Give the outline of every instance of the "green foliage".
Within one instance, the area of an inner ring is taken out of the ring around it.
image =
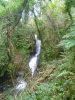
[[[75,27],[73,23],[73,26],[69,29],[69,33],[63,36],[63,39],[65,40],[62,40],[62,45],[60,42],[59,47],[60,45],[63,46],[65,48],[65,52],[63,56],[63,57],[65,60],[65,61],[63,64],[62,61],[60,65],[58,61],[58,66],[56,70],[53,74],[54,75],[50,75],[49,78],[48,83],[44,84],[43,83],[38,86],[37,87],[36,91],[34,91],[31,95],[29,94],[26,96],[29,97],[30,100],[32,100],[33,97],[33,100],[59,100],[57,99],[62,100],[69,100],[67,99],[72,100],[74,100],[75,98],[75,91],[74,93],[75,87],[75,79],[74,81],[75,73],[74,75],[75,71],[75,63],[74,56],[75,52],[74,54],[75,49],[74,47],[75,45],[73,45],[69,46],[70,44],[68,43],[70,40],[70,43],[73,44],[73,41],[71,41],[72,39],[75,40],[74,35],[75,37],[74,33],[74,29]],[[63,42],[64,41],[66,40],[67,40],[67,43],[65,42]],[[68,46],[68,49],[67,47]]]
[[[64,63],[60,65],[59,65],[58,69],[62,72],[58,74],[57,77],[59,78],[63,78],[64,82],[63,85],[66,90],[64,91],[67,93],[67,97],[71,100],[74,100],[75,97],[74,94],[75,96],[74,91],[73,93],[75,87],[73,87],[75,83],[74,82],[73,78],[75,77],[74,72],[75,74],[75,66],[74,68],[75,64],[75,51],[74,53],[75,49],[75,33],[74,35],[75,31],[75,24],[73,24],[68,31],[68,33],[67,34],[63,36],[63,39],[58,46],[63,46],[64,49],[65,47],[65,51],[63,56],[65,59],[66,60],[65,63]],[[57,83],[60,85],[59,83],[60,81]],[[67,91],[68,86],[69,88]],[[70,94],[70,98],[69,96]]]
[[[20,99],[25,100],[59,100],[57,99],[63,100],[67,100],[69,97],[70,100],[74,100],[75,96],[74,90],[75,86],[75,82],[71,79],[69,79],[65,80],[64,78],[60,80],[61,79],[54,78],[56,79],[54,79],[51,81],[47,83],[43,83],[38,86],[37,87],[36,91],[34,91],[34,92],[30,94],[26,92],[24,97],[18,97],[20,98],[17,97],[18,100],[22,100]],[[9,100],[10,100],[10,96],[9,98],[7,95],[8,99]],[[12,100],[13,100],[13,98],[11,99]]]
[[[75,7],[75,1],[73,0],[65,0],[65,12],[67,12],[72,22],[73,22],[72,11],[71,12],[72,7]]]
[[[13,30],[13,26],[17,25],[14,23],[19,23],[19,22],[21,15],[21,14],[24,9],[25,8],[21,6],[23,6],[22,3],[23,5],[23,0],[21,1],[22,0],[9,1],[1,0],[0,3],[1,1],[0,7],[1,11],[0,9],[0,22],[1,20],[0,29],[0,76],[3,76],[5,72],[9,70],[8,66],[12,59],[15,59],[12,57],[15,52],[14,53],[12,49],[13,49],[11,45],[15,42],[17,43],[14,45],[14,46],[18,48],[18,47],[22,47],[26,44],[23,43],[26,41],[22,41],[22,37],[23,37],[20,33],[19,35],[20,35],[18,39],[17,40],[18,35],[14,34],[16,35],[14,35],[15,37],[14,39],[13,34],[11,38],[10,34],[11,35]],[[5,8],[3,5],[1,4],[5,4]],[[12,38],[12,40],[10,39]]]
[[[36,88],[31,94],[27,92],[24,93],[26,94],[22,97],[17,97],[18,100],[75,100],[75,59],[75,24],[73,24],[67,32],[65,30],[66,35],[63,36],[63,39],[58,46],[62,46],[64,49],[65,47],[64,52],[62,58],[66,59],[65,60],[64,64],[61,60],[61,64],[59,64],[59,61],[55,61],[58,63],[53,62],[53,68],[55,64],[56,66],[56,67],[54,71],[44,82],[39,84]],[[15,21],[20,17],[21,19],[21,14],[24,9],[25,8],[26,13],[24,14],[28,14],[28,11],[33,9],[33,6],[37,3],[33,0],[29,1],[25,7],[21,4],[24,3],[20,0],[14,0],[16,1],[8,2],[6,5],[6,10],[1,4],[0,6],[1,10],[0,12],[0,16],[2,20],[1,23],[2,23],[0,29],[2,32],[2,34],[6,35],[7,33],[8,28],[9,27],[8,35],[10,36],[6,37],[5,39],[3,35],[2,39],[4,40],[10,38],[8,39],[12,39],[11,41],[14,47],[14,56],[10,56],[14,59],[12,59],[13,63],[15,58],[16,60],[17,59],[18,64],[14,63],[15,65],[13,66],[17,66],[21,68],[23,68],[20,66],[24,66],[27,64],[25,64],[29,55],[29,51],[30,52],[33,50],[34,46],[34,42],[31,36],[31,35],[35,33],[38,34],[38,32],[34,22],[33,21],[33,17],[32,19],[30,15],[29,17],[30,19],[28,23],[26,21],[25,25],[24,23],[20,23],[20,21],[19,20],[16,27]],[[62,18],[62,22],[61,19],[62,14],[61,11],[63,10],[59,9],[62,7],[58,7],[59,2],[55,1],[54,3],[50,2],[48,4],[48,8],[46,9],[44,9],[42,5],[41,7],[44,13],[43,12],[42,17],[40,17],[36,16],[36,20],[40,31],[42,36],[42,53],[41,62],[43,61],[46,63],[46,62],[56,58],[56,55],[59,53],[58,48],[56,48],[56,46],[64,33],[61,30],[64,30],[64,20],[69,18]],[[10,59],[8,53],[8,48],[5,41],[1,41],[2,43],[0,46],[0,72],[1,70],[0,76],[3,76],[6,70],[7,71],[8,69],[8,65],[10,61]],[[69,3],[69,12],[71,12],[70,7],[74,4],[70,5],[70,4],[71,2],[67,0],[66,3],[67,8]],[[8,93],[9,96],[7,96],[7,100],[13,100],[15,99],[12,95],[11,97]],[[22,59],[21,63],[18,59],[19,56],[19,54]],[[39,0],[38,4],[39,6],[40,4],[41,1]],[[4,24],[3,22],[5,21],[6,23]],[[11,25],[9,25],[7,24],[11,23]],[[13,26],[15,26],[14,30],[13,27]],[[12,30],[13,28],[13,32],[11,32]],[[8,42],[7,44],[10,42],[8,41],[6,42]],[[12,49],[10,45],[11,51]],[[44,65],[46,68],[46,64]],[[72,0],[71,0],[71,1],[75,2]],[[48,17],[46,16],[47,14],[48,16]],[[15,56],[18,55],[18,57]],[[10,67],[12,65],[11,63]],[[7,18],[4,17],[6,16]],[[8,18],[9,20],[6,19]],[[28,22],[28,17],[27,20]],[[7,27],[4,26],[9,26]],[[11,29],[10,26],[12,27]],[[61,13],[61,17],[60,15]],[[45,18],[44,16],[45,14]],[[2,18],[3,16],[3,20]],[[62,32],[62,34],[60,33]],[[43,20],[44,19],[46,20]]]
[[[0,45],[0,77],[4,75],[4,74],[8,69],[8,65],[10,61],[10,59],[8,55],[6,45]]]
[[[61,73],[56,77],[59,77],[67,75],[71,75],[75,74],[69,71],[63,70],[65,71],[61,71],[63,72]]]
[[[69,34],[68,32],[67,34],[63,36],[63,39],[58,46],[62,46],[67,49],[70,50],[70,49],[74,49],[75,45],[75,22],[69,30]]]

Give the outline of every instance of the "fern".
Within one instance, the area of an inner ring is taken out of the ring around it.
[[[58,46],[62,46],[68,50],[75,47],[75,22],[69,30],[70,32],[62,37],[63,39],[58,45]]]
[[[75,74],[69,71],[64,70],[63,72],[62,70],[62,74],[61,72],[57,77],[57,78],[60,77],[67,75],[71,75]]]
[[[63,42],[62,40],[58,46],[62,46],[66,48],[66,49],[70,49],[74,47],[75,45],[75,40],[63,40]]]

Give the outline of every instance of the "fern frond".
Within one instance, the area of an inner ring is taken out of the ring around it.
[[[61,72],[57,77],[57,78],[60,77],[67,75],[73,75],[75,73],[68,71],[64,70],[63,72],[62,70],[62,74]]]
[[[75,30],[71,32],[72,33],[67,34],[62,37],[63,39],[74,38],[75,38]]]
[[[75,24],[73,24],[71,28],[69,30],[70,32],[62,37],[64,39],[56,46],[60,47],[58,46],[63,46],[64,48],[68,50],[75,47]]]
[[[64,40],[60,42],[61,43],[56,46],[62,46],[66,48],[67,49],[72,49],[70,48],[75,47],[75,40]]]

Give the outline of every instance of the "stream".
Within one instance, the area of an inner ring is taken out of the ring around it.
[[[1,77],[0,80],[0,100],[7,100],[4,98],[7,98],[5,97],[9,95],[13,96],[17,93],[18,95],[21,91],[22,93],[26,87],[27,83],[20,77],[17,78],[19,79],[18,82],[16,78],[15,82],[15,86],[13,86],[11,79],[7,79],[6,77]]]

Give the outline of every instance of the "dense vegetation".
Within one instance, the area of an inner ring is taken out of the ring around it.
[[[41,40],[42,42],[42,49],[40,59],[39,72],[35,72],[39,74],[38,77],[36,74],[35,76],[29,87],[27,89],[22,95],[16,98],[18,100],[69,100],[75,100],[75,17],[74,19],[75,13],[75,0],[7,0],[0,0],[0,23],[1,21],[0,28],[0,78],[5,77],[6,75],[9,80],[11,79],[13,84],[15,79],[16,73],[17,75],[19,71],[24,71],[24,77],[29,83],[30,81],[30,74],[28,64],[28,60],[30,53],[31,52],[32,52],[34,48],[34,44],[33,35],[36,33]],[[3,99],[8,100],[14,100],[14,97],[8,93],[6,97]]]

